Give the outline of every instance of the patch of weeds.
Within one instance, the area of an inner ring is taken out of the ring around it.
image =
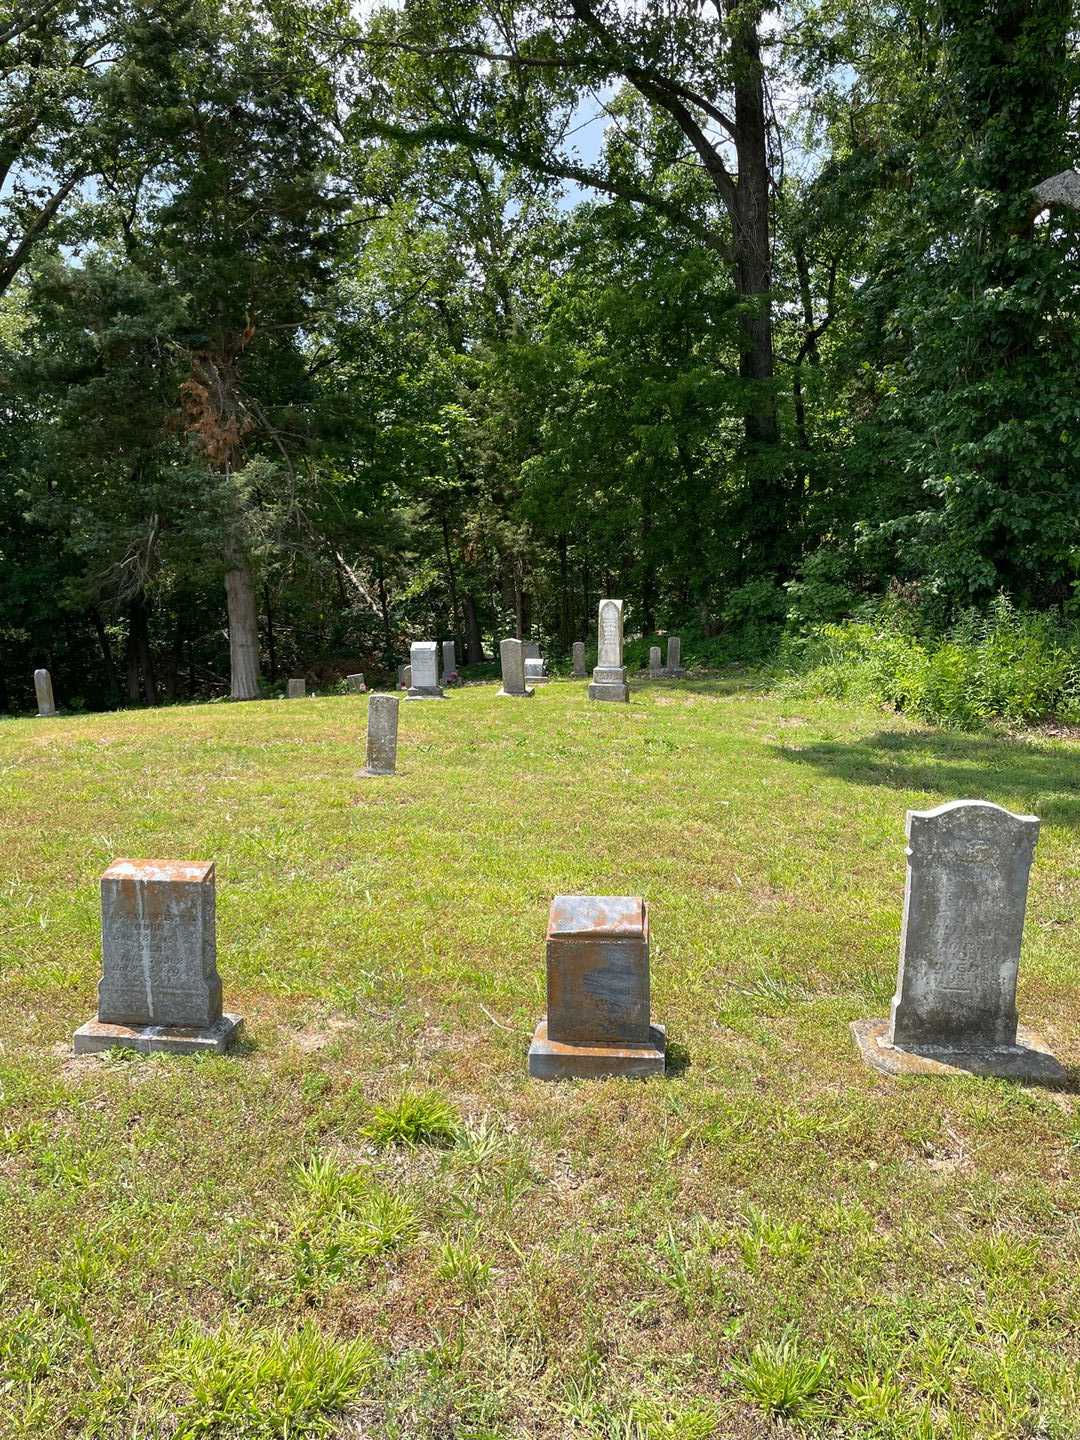
[[[424,1094],[404,1094],[391,1104],[376,1107],[363,1130],[363,1135],[379,1148],[386,1148],[392,1145],[417,1146],[423,1144],[448,1148],[456,1143],[462,1132],[461,1117],[447,1099],[435,1091]]]
[[[748,1213],[745,1232],[738,1238],[737,1244],[744,1263],[752,1273],[758,1270],[765,1254],[775,1260],[801,1261],[809,1258],[813,1251],[813,1238],[809,1225],[799,1220],[787,1222],[751,1208]]]
[[[163,1381],[178,1388],[182,1396],[176,1416],[175,1440],[235,1440],[312,1440],[332,1433],[335,1418],[364,1391],[376,1366],[376,1351],[365,1338],[339,1341],[326,1337],[311,1323],[289,1336],[276,1332],[246,1335],[227,1326],[207,1334],[190,1327],[179,1333],[162,1360]]]
[[[69,1337],[60,1319],[54,1315],[46,1314],[43,1304],[37,1303],[14,1314],[0,1318],[0,1372],[6,1385],[31,1384],[47,1375],[64,1357]]]
[[[1030,1272],[1039,1256],[1039,1245],[1033,1240],[1026,1239],[1004,1230],[995,1230],[974,1236],[967,1247],[972,1262],[987,1276],[993,1278],[1025,1275]]]
[[[903,1393],[894,1371],[887,1370],[880,1374],[870,1368],[845,1380],[842,1387],[852,1415],[859,1420],[881,1424],[897,1418],[902,1405]]]
[[[439,1246],[436,1273],[438,1278],[454,1285],[469,1299],[476,1299],[487,1287],[491,1275],[492,1263],[477,1250],[473,1237],[447,1238]]]
[[[778,1341],[765,1340],[757,1343],[746,1360],[734,1362],[729,1371],[741,1394],[768,1418],[813,1419],[824,1413],[822,1393],[832,1373],[833,1359],[828,1347],[812,1357],[800,1349],[796,1333],[788,1329]]]
[[[291,1212],[291,1253],[294,1288],[300,1293],[333,1285],[372,1258],[404,1248],[415,1240],[419,1227],[415,1208],[398,1194],[390,1191],[364,1172],[343,1169],[326,1157],[314,1157],[296,1171],[295,1180],[301,1193]]]
[[[690,1320],[706,1308],[713,1308],[724,1290],[721,1273],[712,1262],[716,1247],[716,1237],[708,1227],[699,1227],[688,1245],[682,1245],[670,1225],[666,1234],[657,1241],[657,1249],[664,1264],[656,1272],[661,1282],[678,1297]]]

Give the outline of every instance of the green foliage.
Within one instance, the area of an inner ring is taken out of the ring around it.
[[[180,1332],[162,1359],[162,1380],[179,1388],[176,1440],[284,1440],[312,1440],[332,1433],[343,1410],[363,1393],[375,1368],[376,1354],[369,1342],[360,1337],[341,1341],[325,1336],[310,1322],[294,1333],[240,1331],[227,1327],[208,1333],[189,1327]]]
[[[298,1293],[316,1290],[337,1283],[369,1259],[403,1249],[414,1241],[419,1230],[415,1208],[399,1193],[387,1189],[366,1172],[343,1169],[327,1157],[314,1156],[296,1172],[295,1180],[300,1195],[290,1215],[293,1284]]]
[[[449,1101],[435,1091],[422,1094],[404,1094],[390,1104],[376,1106],[363,1129],[364,1136],[380,1149],[395,1145],[414,1147],[420,1145],[448,1147],[454,1144],[462,1133],[460,1117]]]
[[[800,1348],[797,1336],[788,1331],[777,1341],[764,1340],[756,1343],[747,1359],[732,1364],[731,1375],[740,1392],[768,1417],[798,1419],[811,1419],[823,1412],[822,1392],[832,1373],[833,1359],[828,1347],[812,1357]]]

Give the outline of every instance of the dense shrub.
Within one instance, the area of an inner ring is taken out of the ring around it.
[[[799,633],[786,632],[777,653],[786,693],[870,700],[888,703],[930,723],[961,729],[976,729],[993,722],[1022,726],[1050,719],[1080,724],[1080,630],[1048,614],[1017,611],[1001,596],[987,614],[966,616],[942,636],[913,633],[897,613],[883,611],[868,621],[813,626]]]

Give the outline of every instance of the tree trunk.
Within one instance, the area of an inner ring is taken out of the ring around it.
[[[458,600],[456,577],[451,550],[448,521],[444,512],[441,518],[441,525],[447,566],[448,584],[451,605],[450,626],[450,634],[458,635],[462,634],[462,627],[459,622],[460,610]]]
[[[119,683],[111,646],[100,612],[96,606],[91,608],[90,614],[101,651],[106,681],[106,692],[109,703],[114,704],[119,700]]]
[[[127,672],[129,701],[137,704],[142,697],[149,706],[157,703],[157,685],[149,639],[148,610],[143,592],[138,592],[128,603],[129,630],[127,652]]]
[[[237,700],[257,699],[259,680],[259,653],[258,620],[254,586],[250,568],[242,563],[226,571],[225,582],[228,611],[228,627],[230,651],[231,697]]]
[[[269,671],[269,678],[272,685],[277,677],[276,645],[271,598],[268,584],[264,584],[264,605],[266,617],[266,625]]]
[[[390,625],[388,599],[383,566],[381,558],[376,560],[376,575],[384,638],[384,662],[391,666],[394,661],[394,652]]]
[[[482,637],[478,619],[477,608],[474,595],[470,592],[466,592],[463,599],[464,610],[466,655],[467,663],[471,665],[482,664],[484,659]]]

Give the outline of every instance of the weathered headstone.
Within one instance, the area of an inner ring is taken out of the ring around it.
[[[586,678],[585,649],[584,642],[578,641],[573,644],[572,650],[573,668],[573,676],[576,678]]]
[[[663,677],[663,670],[661,658],[661,648],[658,646],[651,646],[649,652],[649,675],[651,679],[658,679]]]
[[[641,897],[555,896],[550,908],[547,938],[547,1013],[537,1026],[529,1052],[529,1075],[541,1079],[614,1076],[641,1077],[664,1073],[666,1040],[664,1028],[650,1023],[649,936],[648,910]]]
[[[442,662],[444,683],[448,678],[457,676],[456,663],[455,643],[452,639],[442,642]]]
[[[303,698],[306,694],[306,682],[304,678],[289,678],[287,684],[287,698]]]
[[[540,658],[524,657],[525,680],[527,684],[535,685],[544,683],[547,679],[543,671],[543,662]]]
[[[391,776],[396,773],[396,760],[399,708],[400,701],[398,695],[372,694],[368,703],[368,717],[366,765],[361,774],[366,777]]]
[[[412,668],[410,664],[403,664],[398,671],[398,686],[402,689],[408,689],[411,685]]]
[[[365,682],[363,673],[354,673],[346,676],[346,681],[351,692],[356,693],[365,693],[367,689]]]
[[[517,639],[507,638],[500,641],[500,655],[502,678],[502,686],[498,693],[498,697],[523,698],[531,698],[535,692],[526,685],[524,651],[523,643]]]
[[[53,694],[53,690],[50,673],[47,669],[39,669],[34,671],[34,682],[39,718],[48,718],[55,717],[57,713]]]
[[[436,641],[418,641],[411,644],[411,681],[408,691],[408,699],[415,700],[437,698],[447,698],[439,684],[438,663],[438,647]]]
[[[533,659],[538,661],[541,657],[539,643],[534,641],[523,641],[523,653],[526,660]]]
[[[215,870],[212,862],[170,862],[126,859],[114,862],[101,878],[102,966],[97,1017],[74,1032],[74,1052],[89,1053],[120,1046],[148,1053],[155,1051],[191,1052],[226,1049],[243,1023],[238,1015],[222,1013],[221,985],[216,966]]]
[[[667,650],[665,671],[670,678],[680,678],[685,675],[685,671],[681,664],[681,638],[677,636],[669,636],[667,640]]]
[[[623,600],[601,599],[599,603],[597,665],[594,669],[592,680],[588,688],[588,698],[596,700],[629,701],[629,692],[623,662]]]
[[[1029,875],[1040,822],[1035,816],[1017,816],[990,802],[962,800],[932,810],[907,812],[908,860],[897,987],[889,1020],[853,1022],[853,1030],[865,1060],[890,1074],[965,1072],[1031,1079],[1061,1079],[1065,1073],[1039,1036],[1017,1027],[1016,989]]]

